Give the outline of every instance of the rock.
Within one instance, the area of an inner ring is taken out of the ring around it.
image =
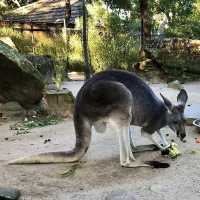
[[[0,41],[1,41],[13,48],[17,50],[17,49],[14,43],[10,37],[0,37]]]
[[[43,91],[44,85],[42,76],[39,72],[23,55],[19,53],[14,49],[10,47],[6,44],[0,41],[0,93],[4,100],[5,101],[16,101],[21,105],[26,108],[30,108],[37,104],[42,99],[43,95]]]
[[[154,184],[156,185],[151,185],[149,189],[153,192],[158,193],[160,193],[162,188],[162,186],[158,185]]]
[[[2,103],[6,103],[7,102],[5,98],[4,97],[0,95],[0,102]]]
[[[1,104],[0,107],[0,113],[2,113],[2,116],[12,118],[20,117],[21,118],[25,117],[26,113],[26,110],[17,102],[7,102],[9,103]]]
[[[4,110],[9,111],[19,111],[20,109],[20,111],[24,109],[22,107],[19,103],[15,102],[10,102],[0,105],[0,109],[3,111],[6,111]]]
[[[15,200],[19,199],[20,195],[20,191],[16,189],[12,188],[6,188],[0,187],[0,199],[5,200]]]
[[[181,85],[180,81],[176,80],[168,83],[168,88],[172,88],[175,89],[180,90],[184,88],[182,84]]]
[[[72,94],[69,90],[65,89],[66,90],[60,90],[58,91],[54,90],[50,90],[44,93],[44,102],[43,104],[48,113],[51,114],[60,116],[65,117],[71,117],[73,113],[73,111],[74,103],[75,99]]]
[[[121,190],[116,190],[118,191],[113,191],[106,196],[105,199],[106,200],[136,200],[133,194],[130,192],[125,191]]]
[[[43,76],[44,77],[44,81],[49,84],[53,82],[53,78],[55,73],[54,64],[54,63],[50,56],[38,56],[29,54],[27,55],[26,56],[26,57],[38,70]]]

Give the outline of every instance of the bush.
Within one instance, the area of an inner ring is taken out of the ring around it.
[[[198,8],[196,8],[190,16],[181,18],[178,23],[170,24],[170,25],[168,29],[166,29],[166,35],[169,37],[175,37],[186,38],[195,39],[199,39],[200,29],[200,9]]]
[[[129,30],[131,25],[129,21],[125,18],[120,18],[119,15],[114,12],[109,12],[98,2],[88,5],[88,10],[90,18],[89,17],[88,37],[92,69],[96,72],[110,68],[129,69],[132,65],[137,60],[137,56],[139,47],[137,39],[136,39],[131,35]],[[100,24],[100,26],[96,25]]]
[[[35,54],[40,55],[45,55],[52,56],[50,57],[54,60],[54,64],[56,75],[54,80],[55,80],[57,87],[58,88],[59,88],[66,72],[68,66],[69,60],[70,45],[63,38],[61,34],[58,34],[53,37],[43,37],[42,41],[38,39],[35,44]]]
[[[25,53],[31,53],[32,51],[32,45],[31,38],[27,37],[24,37],[24,36],[21,32],[17,31],[10,27],[4,27],[0,29],[0,37],[10,37],[15,44],[17,49],[20,51],[18,52]]]
[[[59,35],[59,34],[54,37],[47,37],[49,36],[43,37],[42,37],[41,41],[40,38],[36,39],[35,43],[33,45],[31,37],[26,36],[26,38],[22,33],[15,30],[9,27],[5,27],[0,29],[0,37],[10,37],[13,41],[15,43],[16,47],[20,53],[27,54],[33,53],[33,47],[34,49],[34,53],[37,55],[48,55],[52,57],[54,61],[55,68],[56,74],[55,81],[60,82],[63,80],[63,75],[68,63],[68,57],[70,50],[70,46],[66,45],[66,43],[63,39],[61,35]]]
[[[70,36],[70,43],[71,51],[69,55],[69,63],[68,70],[71,71],[80,71],[78,72],[84,71],[84,61],[83,57],[82,42],[82,38],[80,34],[75,34]]]
[[[125,70],[130,69],[130,68],[135,61],[136,63],[138,51],[138,44],[132,37],[127,34],[119,34],[114,37],[113,36],[109,34],[105,34],[104,36],[98,38],[98,40],[96,34],[91,34],[90,37],[90,42],[91,58],[93,70],[96,72],[110,68],[127,69]]]

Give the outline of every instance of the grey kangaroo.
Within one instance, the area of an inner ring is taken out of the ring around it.
[[[155,95],[151,89],[143,80],[133,73],[117,70],[111,70],[98,73],[95,75],[84,84],[80,90],[76,98],[74,114],[74,124],[76,136],[76,143],[74,148],[72,151],[62,152],[49,152],[22,158],[11,162],[11,164],[34,163],[46,163],[69,162],[75,162],[80,160],[87,152],[91,139],[91,130],[93,126],[97,132],[104,132],[108,123],[109,123],[115,127],[119,137],[120,159],[121,166],[127,167],[148,166],[148,164],[139,161],[134,158],[131,146],[130,125],[140,126],[142,134],[149,137],[160,150],[166,149],[169,145],[160,131],[161,128],[168,126],[174,131],[182,141],[186,135],[184,124],[184,110],[186,102],[188,98],[186,91],[182,89],[177,97],[178,104],[174,105],[166,98],[161,93],[162,101]],[[162,144],[162,145],[154,139],[153,134],[159,134]]]

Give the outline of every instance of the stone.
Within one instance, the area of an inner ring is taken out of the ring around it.
[[[14,43],[10,37],[0,37],[0,41],[4,42],[5,43],[11,47],[17,50],[17,49]]]
[[[130,192],[125,191],[121,190],[115,190],[117,191],[113,191],[108,194],[105,198],[105,200],[136,200],[133,194]]]
[[[12,188],[8,188],[0,187],[0,199],[5,200],[15,200],[19,199],[20,195],[20,191],[16,189]]]
[[[17,102],[8,102],[4,104],[0,104],[0,112],[2,115],[2,117],[10,118],[11,119],[20,118],[24,118],[26,114],[26,110]]]
[[[26,56],[26,57],[37,69],[42,75],[44,78],[45,83],[49,84],[53,83],[53,80],[55,72],[54,64],[53,59],[49,56],[45,55],[47,56],[41,56],[29,54],[27,55]]]
[[[4,100],[4,102],[13,101],[17,102],[25,108],[31,108],[40,102],[43,96],[43,92],[44,84],[42,75],[39,72],[32,64],[31,62],[27,60],[24,56],[6,44],[0,41],[0,93]]]
[[[7,102],[9,103],[1,104],[0,106],[0,110],[5,111],[19,111],[23,110],[22,106],[20,104],[16,102]]]
[[[153,184],[155,185],[151,185],[149,189],[153,192],[158,193],[160,193],[162,189],[162,186],[161,186],[157,184]]]

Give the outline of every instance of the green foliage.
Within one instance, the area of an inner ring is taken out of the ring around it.
[[[110,8],[115,9],[123,9],[130,10],[131,8],[131,0],[103,0]]]
[[[133,63],[138,62],[139,37],[134,37],[132,34],[140,32],[140,15],[139,11],[140,5],[140,0],[128,0],[124,1],[108,0],[104,0],[107,6],[103,5],[101,1],[95,1],[87,6],[89,15],[88,24],[88,38],[90,53],[90,59],[92,67],[95,72],[110,68],[130,69]],[[166,31],[166,36],[172,36],[192,38],[198,38],[200,33],[200,5],[199,0],[195,6],[196,0],[181,0],[177,1],[169,0],[154,0],[149,2],[149,14],[151,18],[156,14],[162,14],[167,16],[169,28]],[[84,66],[81,34],[70,35],[68,43],[66,43],[61,35],[57,35],[54,37],[42,37],[35,41],[34,46],[34,53],[38,55],[49,55],[54,59],[57,75],[56,80],[58,87],[63,78],[63,73],[66,68],[69,70],[82,71]],[[14,42],[19,51],[23,53],[29,53],[33,52],[33,46],[30,37],[24,37],[24,35],[10,28],[0,28],[0,36],[9,36]],[[152,28],[156,31],[156,23],[152,22]],[[79,24],[78,28],[82,29],[81,19],[79,19]]]
[[[99,71],[104,70],[108,68],[112,68],[129,69],[136,60],[137,58],[137,54],[139,46],[137,41],[130,33],[130,27],[131,23],[126,18],[121,18],[117,13],[113,12],[109,12],[99,3],[94,3],[88,7],[88,11],[90,16],[89,23],[89,44],[91,60],[91,63],[94,71]]]
[[[88,40],[90,52],[90,59],[93,71],[96,72],[110,68],[129,69],[132,65],[137,59],[137,54],[139,47],[138,40],[131,35],[130,29],[133,24],[128,20],[125,15],[122,19],[117,12],[110,12],[98,1],[88,5],[87,8],[89,16],[88,23]],[[74,63],[78,68],[78,72],[81,67],[83,71],[83,60],[81,39],[80,35],[74,35],[70,37],[70,47],[71,45],[70,63]],[[77,28],[82,28],[82,19],[77,21]]]
[[[55,125],[62,121],[63,121],[63,119],[57,116],[51,115],[47,115],[49,116],[39,117],[35,117],[27,118],[23,121],[22,122],[18,122],[10,126],[11,131],[12,130],[15,130],[17,135],[30,133],[30,129],[36,128],[39,127],[43,127],[51,125]]]
[[[80,34],[75,34],[70,36],[70,43],[71,51],[69,55],[69,63],[68,70],[73,71],[83,71],[84,63],[83,57],[82,44],[82,38]]]
[[[96,42],[91,45],[90,46],[92,50],[91,52],[92,64],[94,71],[99,71],[104,70],[108,68],[112,68],[129,69],[132,65],[137,59],[137,51],[138,49],[136,48],[138,44],[134,41],[132,37],[128,36],[128,34],[119,34],[114,37],[112,35],[106,34],[98,40],[97,41],[97,37],[94,36],[96,35],[92,35],[93,39],[90,40]]]
[[[10,37],[15,44],[19,52],[24,54],[29,53],[33,53],[33,52],[38,55],[48,55],[52,57],[54,61],[56,73],[55,82],[56,80],[57,85],[59,85],[63,79],[64,70],[66,69],[68,61],[68,58],[70,50],[70,45],[67,45],[65,41],[63,40],[62,35],[57,35],[54,37],[47,37],[49,36],[42,37],[38,39],[32,45],[32,40],[30,36],[25,36],[24,34],[13,29],[8,27],[5,27],[0,29],[0,37]]]
[[[23,37],[25,36],[21,33],[17,31],[10,27],[2,27],[4,28],[0,28],[0,37],[10,37],[16,46],[19,51],[19,52],[24,53],[28,53],[32,52],[32,47],[31,38],[27,37]]]
[[[4,0],[0,0],[0,15],[1,13],[1,12],[5,11],[7,7],[6,2]]]
[[[159,12],[160,11],[163,12],[167,15],[170,20],[170,23],[179,23],[177,22],[182,21],[182,18],[185,18],[191,15],[193,11],[196,0],[180,0],[176,1],[172,0],[160,0],[157,8]],[[171,17],[170,18],[169,13],[171,13]]]
[[[62,36],[63,35],[57,35],[53,37],[43,37],[42,39],[38,39],[35,43],[34,47],[35,51],[35,54],[40,55],[48,55],[52,57],[54,61],[55,68],[56,74],[55,81],[58,89],[63,79],[63,77],[64,71],[65,71],[68,64],[68,59],[70,50],[70,46],[64,40]]]
[[[166,31],[167,36],[170,37],[177,37],[186,38],[195,39],[199,39],[200,31],[200,8],[199,10],[196,6],[193,10],[193,12],[187,17],[180,18],[178,22],[176,23],[175,21],[172,25],[172,22],[169,27]]]

